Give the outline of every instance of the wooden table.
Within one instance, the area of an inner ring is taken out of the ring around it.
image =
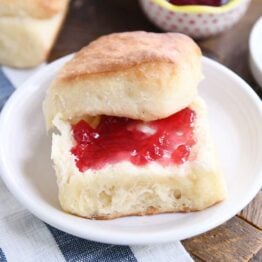
[[[150,23],[143,14],[136,0],[74,0],[71,5],[69,13],[64,27],[50,56],[50,61],[78,50],[85,45],[99,36],[113,32],[140,30],[152,31],[159,32],[160,30]],[[239,214],[226,223],[211,231],[196,237],[183,241],[185,247],[196,261],[262,261],[262,193],[260,192],[252,202]],[[261,97],[262,91],[255,82],[250,72],[248,64],[248,39],[251,28],[254,23],[262,13],[262,0],[253,0],[251,5],[245,17],[233,28],[220,35],[207,39],[198,42],[202,49],[204,54],[216,60],[230,68],[246,80]]]

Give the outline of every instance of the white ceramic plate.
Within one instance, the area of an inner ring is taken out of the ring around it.
[[[165,242],[188,238],[207,231],[219,225],[229,219],[248,204],[262,186],[262,172],[261,168],[262,158],[262,106],[260,100],[246,83],[233,73],[221,65],[207,58],[203,58],[205,79],[200,86],[200,94],[207,102],[210,114],[210,120],[214,138],[219,150],[229,191],[229,196],[227,200],[204,211],[184,214],[169,214],[139,217],[121,218],[109,221],[102,221],[88,220],[65,213],[61,210],[57,197],[56,179],[50,159],[50,138],[46,134],[41,106],[47,88],[59,69],[70,57],[66,57],[49,65],[34,76],[15,92],[4,108],[1,118],[0,134],[0,154],[2,173],[2,177],[9,189],[23,205],[39,218],[51,225],[64,231],[80,237],[101,242],[117,244],[145,244]]]
[[[250,66],[252,73],[258,84],[262,87],[262,15],[257,21],[253,27],[250,35],[249,42],[249,46],[250,56],[249,58]]]

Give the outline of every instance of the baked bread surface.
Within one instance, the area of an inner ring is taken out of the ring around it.
[[[140,31],[136,32],[118,33],[101,37],[79,51],[62,69],[49,89],[44,105],[44,110],[48,127],[52,126],[52,121],[58,112],[64,120],[70,120],[86,114],[91,116],[102,115],[120,116],[150,121],[166,117],[180,110],[190,104],[196,96],[198,83],[202,79],[200,58],[201,52],[198,46],[187,36],[176,33],[149,33]]]
[[[28,68],[36,66],[45,61],[54,43],[65,17],[69,1],[61,0],[13,0],[0,0],[0,64],[3,65],[19,68]]]
[[[29,17],[33,18],[44,19],[49,18],[56,14],[65,10],[69,0],[0,0],[0,17],[6,16],[11,17],[9,16],[18,17]]]
[[[97,170],[89,169],[82,173],[77,168],[74,161],[74,156],[69,152],[75,143],[71,133],[71,125],[57,116],[54,121],[55,126],[59,129],[60,134],[53,134],[52,158],[56,172],[59,191],[59,198],[62,208],[67,212],[88,218],[103,219],[109,219],[123,216],[136,215],[146,215],[171,212],[185,212],[201,210],[213,205],[223,200],[226,195],[225,184],[209,132],[206,106],[199,97],[190,106],[196,113],[196,119],[194,125],[194,135],[197,142],[193,147],[188,161],[180,165],[176,165],[172,164],[164,167],[155,162],[149,164],[141,167],[126,161],[111,165],[108,165],[101,169]]]

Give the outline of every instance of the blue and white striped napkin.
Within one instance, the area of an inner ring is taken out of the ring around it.
[[[21,205],[16,200],[8,191],[0,178],[0,262],[41,262],[47,261],[52,262],[61,261],[80,262],[89,261],[102,261],[107,262],[111,261],[132,262],[148,262],[152,261],[163,262],[171,261],[184,262],[193,261],[180,242],[175,242],[167,244],[144,246],[122,246],[103,244],[86,240],[67,234],[48,225],[35,217]],[[0,111],[8,98],[16,88],[20,86],[27,78],[39,69],[27,70],[16,70],[4,67],[0,67]]]

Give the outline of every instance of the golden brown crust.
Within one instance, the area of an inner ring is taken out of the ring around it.
[[[190,60],[191,56],[201,56],[201,52],[198,46],[194,42],[193,40],[185,35],[177,33],[151,33],[140,31],[135,32],[117,33],[105,36],[99,38],[80,50],[71,61],[67,63],[61,72],[58,78],[63,81],[67,81],[82,78],[80,77],[96,74],[107,73],[117,71],[123,71],[132,67],[147,63],[159,63],[157,62],[171,63],[177,65],[181,64],[181,60]]]
[[[44,104],[44,112],[46,120],[47,128],[52,127],[52,122],[56,115],[60,114],[63,119],[71,121],[76,118],[86,115],[92,116],[103,115],[119,116],[148,121],[164,118],[182,109],[191,103],[196,96],[198,83],[202,80],[201,63],[201,51],[191,38],[177,33],[150,33],[138,31],[134,32],[119,33],[103,36],[78,52],[75,57],[65,64],[49,88]]]
[[[80,217],[88,219],[99,220],[108,220],[115,219],[123,217],[136,216],[149,216],[159,214],[165,214],[180,213],[197,212],[203,210],[201,209],[190,209],[186,207],[182,209],[178,210],[172,210],[160,211],[157,209],[152,207],[143,212],[132,213],[124,214],[119,214],[115,215],[111,214],[106,216],[94,216],[90,217],[86,216],[82,216],[78,214],[75,214],[71,212],[65,211],[68,213]],[[220,200],[206,207],[207,208],[211,207],[223,201],[223,199]]]
[[[69,2],[69,0],[0,0],[0,16],[4,16],[25,17],[29,17],[41,19],[46,19],[51,17],[65,10]]]

